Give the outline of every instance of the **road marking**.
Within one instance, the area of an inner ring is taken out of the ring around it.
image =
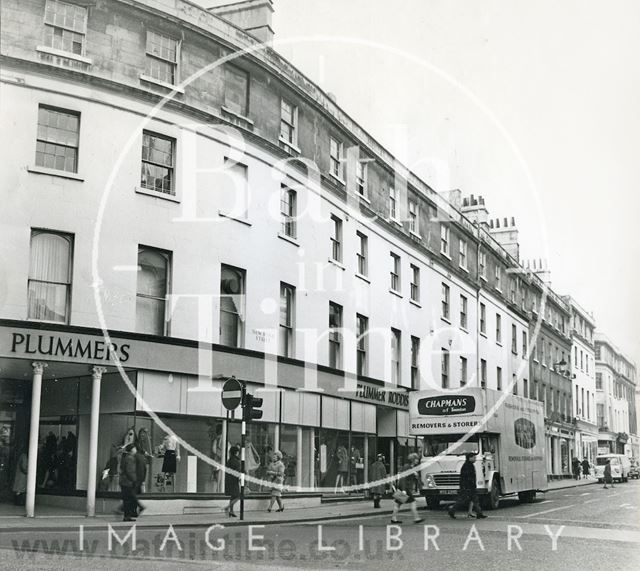
[[[553,503],[554,500],[545,500],[541,502],[540,503],[540,504]]]
[[[518,517],[523,519],[545,514],[561,510],[568,509],[572,507],[575,507],[575,504],[571,504],[573,505],[564,506],[550,509],[539,512],[536,512],[532,514],[522,515],[524,516],[518,516]]]
[[[580,496],[584,496],[591,495],[591,493],[587,492],[580,494]]]

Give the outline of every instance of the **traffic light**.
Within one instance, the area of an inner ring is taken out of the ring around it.
[[[263,411],[259,409],[263,403],[263,399],[254,396],[249,393],[245,393],[243,403],[243,420],[248,421],[254,420],[261,419],[263,415]]]

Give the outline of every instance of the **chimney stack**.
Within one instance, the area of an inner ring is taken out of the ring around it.
[[[498,217],[495,221],[495,223],[491,222],[489,227],[489,231],[492,237],[514,258],[519,262],[519,248],[518,237],[519,233],[513,216],[510,220],[505,216],[501,221]]]
[[[488,231],[490,227],[488,217],[488,211],[485,205],[484,197],[480,196],[476,197],[472,194],[471,195],[463,198],[461,210],[462,214],[471,221],[479,224],[484,230]]]
[[[253,36],[261,42],[268,44],[273,40],[274,34],[272,27],[272,15],[274,11],[272,0],[243,0],[241,1],[217,6],[213,6],[207,9],[211,13],[237,26]]]

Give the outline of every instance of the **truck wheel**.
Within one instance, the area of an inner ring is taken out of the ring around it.
[[[494,510],[499,507],[500,499],[500,487],[498,481],[494,478],[492,481],[491,488],[487,500],[487,505],[488,509]]]
[[[440,499],[435,497],[427,497],[426,499],[427,507],[431,510],[437,510],[440,504]]]
[[[487,494],[480,497],[481,505],[483,509],[489,510],[493,510],[499,508],[500,496],[500,491],[499,484],[497,479],[493,479],[491,484],[491,488]]]

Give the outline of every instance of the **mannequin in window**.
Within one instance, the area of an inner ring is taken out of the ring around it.
[[[162,471],[166,474],[175,474],[177,470],[177,462],[180,461],[180,451],[177,437],[172,434],[167,434],[164,438],[161,447],[163,451],[163,462]]]
[[[347,483],[349,464],[349,456],[346,448],[342,445],[339,445],[336,451],[337,467],[337,473],[334,493],[337,493],[338,489],[343,487]]]

